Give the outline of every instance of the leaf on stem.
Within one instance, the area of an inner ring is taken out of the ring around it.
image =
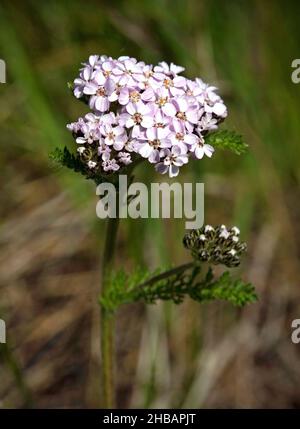
[[[205,143],[209,144],[215,148],[227,149],[230,150],[236,154],[239,155],[243,153],[247,150],[248,145],[244,142],[242,136],[238,134],[234,131],[224,130],[213,132],[205,136]]]

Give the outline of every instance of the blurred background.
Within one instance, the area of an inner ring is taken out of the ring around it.
[[[239,130],[250,147],[248,154],[240,156],[218,150],[213,158],[188,164],[190,168],[182,169],[179,181],[205,182],[205,223],[238,225],[249,246],[248,256],[236,273],[256,286],[260,301],[241,310],[224,303],[199,304],[189,301],[179,306],[166,303],[147,307],[137,304],[124,307],[118,312],[117,359],[118,407],[219,407],[300,408],[300,346],[291,342],[291,321],[300,317],[299,251],[300,247],[299,139],[300,86],[291,82],[292,60],[300,57],[300,3],[295,1],[181,0],[73,1],[10,1],[0,0],[0,56],[7,64],[7,84],[0,84],[0,178],[1,182],[0,273],[0,317],[7,322],[7,344],[0,346],[0,407],[95,407],[99,405],[99,345],[97,297],[100,283],[100,260],[105,224],[94,215],[97,201],[93,184],[68,170],[59,169],[51,164],[47,155],[56,147],[73,146],[73,139],[64,126],[88,110],[74,99],[67,88],[67,82],[74,79],[82,62],[95,53],[113,56],[130,55],[149,63],[164,60],[185,66],[187,77],[200,76],[203,80],[216,85],[229,108],[229,116],[223,127]],[[184,262],[190,258],[181,245],[185,220],[125,220],[122,224],[119,236],[117,264],[131,271],[138,266],[154,267]],[[142,181],[159,180],[151,165],[137,172]]]

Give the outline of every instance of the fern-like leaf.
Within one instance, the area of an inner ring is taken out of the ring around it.
[[[107,311],[113,311],[123,304],[141,301],[147,304],[153,304],[160,300],[165,301],[171,301],[177,304],[182,303],[185,298],[188,297],[198,302],[213,300],[222,300],[227,301],[236,306],[243,306],[248,303],[256,301],[257,297],[253,286],[238,279],[233,279],[228,272],[224,272],[219,278],[215,279],[211,267],[202,280],[199,275],[201,270],[199,265],[195,264],[183,266],[183,270],[177,269],[172,269],[163,273],[153,275],[146,271],[137,270],[133,275],[129,276],[124,271],[120,271],[111,278],[110,286],[107,292],[100,297],[100,303]]]
[[[51,160],[56,164],[61,166],[66,167],[74,171],[74,172],[78,172],[82,174],[87,180],[92,180],[98,185],[104,182],[112,181],[110,176],[108,175],[104,177],[98,174],[93,173],[93,171],[88,168],[85,163],[82,162],[80,158],[69,151],[67,147],[64,147],[64,149],[56,148],[49,156],[50,160]]]
[[[233,131],[225,130],[217,131],[207,135],[205,138],[205,143],[209,144],[215,148],[227,149],[232,151],[236,154],[239,155],[245,152],[248,146],[243,140],[242,136]]]

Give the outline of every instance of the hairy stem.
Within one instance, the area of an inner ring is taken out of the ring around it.
[[[141,288],[152,285],[159,281],[163,280],[169,277],[183,272],[193,267],[196,264],[193,262],[188,262],[190,263],[183,264],[159,274],[147,280],[136,287],[137,288]]]
[[[114,368],[114,323],[115,321],[114,316],[102,307],[100,317],[101,340],[102,374],[101,382],[102,384],[102,403],[105,408],[115,408]],[[102,264],[102,278],[101,293],[104,294],[109,287],[109,278],[113,265],[119,218],[109,218],[107,221],[107,225]]]
[[[114,331],[115,319],[113,314],[102,307],[100,315],[101,343],[102,369],[102,400],[104,408],[115,408],[115,394],[114,371],[114,360],[115,356],[114,345]],[[113,266],[116,242],[119,220],[119,208],[118,206],[116,218],[108,218],[106,232],[102,265],[102,277],[101,294],[105,294],[110,286],[111,273]],[[132,181],[133,179],[132,172],[136,166],[144,160],[144,158],[138,158],[127,168],[127,175]]]

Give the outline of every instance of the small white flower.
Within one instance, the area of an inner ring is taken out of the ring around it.
[[[206,225],[205,227],[205,231],[206,233],[209,232],[214,231],[214,228],[210,225]]]
[[[129,165],[132,161],[131,156],[128,152],[119,152],[118,155],[119,161],[125,165]]]
[[[77,148],[77,151],[79,154],[83,154],[86,148],[83,146],[81,146]]]
[[[107,172],[113,172],[118,171],[120,167],[115,159],[110,159],[112,160],[107,160],[102,163],[103,170]]]
[[[240,239],[236,236],[233,236],[232,239],[233,242],[237,243],[239,240]]]
[[[214,151],[214,149],[211,145],[207,144],[204,143],[204,140],[202,136],[201,135],[191,147],[191,151],[195,152],[194,153],[196,158],[201,159],[202,159],[205,154],[209,158],[213,156],[212,155]]]
[[[234,226],[231,228],[232,232],[236,235],[239,235],[240,233],[240,231],[238,227]]]
[[[97,164],[97,163],[93,161],[89,161],[88,163],[88,167],[91,169],[95,168]]]
[[[228,253],[232,255],[233,256],[235,256],[237,252],[236,251],[235,249],[231,249]]]
[[[228,239],[228,238],[230,234],[227,230],[225,226],[223,229],[222,227],[222,230],[219,235],[220,238]]]
[[[201,241],[205,241],[206,239],[205,235],[203,234],[201,234],[199,238]]]
[[[162,174],[169,172],[169,177],[175,177],[179,174],[179,169],[183,164],[187,164],[188,160],[188,156],[186,154],[182,154],[180,148],[177,146],[172,146],[171,150],[167,148],[160,151],[160,157],[164,158],[164,161],[157,163],[155,167],[158,172]]]

